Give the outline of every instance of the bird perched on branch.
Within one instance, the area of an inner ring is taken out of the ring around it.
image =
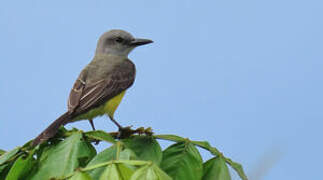
[[[73,122],[81,120],[89,120],[92,127],[95,130],[93,119],[98,116],[107,115],[118,127],[121,134],[126,128],[122,127],[114,118],[114,113],[122,99],[127,89],[134,83],[135,77],[135,66],[128,58],[128,54],[135,48],[142,45],[148,44],[154,42],[148,39],[143,39],[135,38],[128,32],[121,30],[112,30],[105,33],[99,38],[94,58],[81,72],[74,84],[69,96],[68,103],[68,111],[62,115],[48,127],[32,142],[32,146],[35,146],[47,140],[56,134],[60,126]]]

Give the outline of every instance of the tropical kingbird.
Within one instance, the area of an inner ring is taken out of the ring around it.
[[[73,122],[81,120],[89,120],[93,129],[94,129],[93,118],[107,114],[111,120],[117,125],[121,132],[123,128],[114,118],[114,113],[122,99],[126,90],[134,83],[136,70],[135,71],[135,66],[128,58],[128,54],[136,47],[154,42],[148,39],[141,39],[135,38],[128,32],[121,30],[112,30],[105,33],[99,38],[94,58],[81,72],[74,84],[69,96],[68,103],[68,111],[62,115],[48,127],[37,137],[33,141],[32,146],[35,146],[47,140],[56,134],[60,126]]]

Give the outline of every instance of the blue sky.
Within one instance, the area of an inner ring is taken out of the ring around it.
[[[135,36],[153,39],[156,43],[135,49],[130,56],[137,66],[137,78],[135,84],[126,95],[116,114],[116,119],[123,125],[152,127],[156,133],[162,134],[171,133],[197,140],[207,140],[234,160],[242,163],[247,173],[252,176],[261,172],[263,167],[272,167],[265,171],[264,180],[296,179],[323,179],[321,172],[322,152],[323,85],[322,81],[323,71],[323,2],[316,0],[282,0],[260,1],[253,0],[179,1],[164,0],[160,1],[141,0],[133,1],[28,1],[2,0],[0,4],[0,78],[1,117],[0,122],[0,149],[11,149],[26,142],[34,137],[66,110],[66,103],[70,89],[79,72],[92,59],[98,37],[104,32],[113,28],[121,28],[130,32]],[[97,128],[113,132],[116,128],[106,118],[95,119]],[[67,125],[86,130],[91,128],[86,121]],[[204,158],[210,157],[204,152]]]

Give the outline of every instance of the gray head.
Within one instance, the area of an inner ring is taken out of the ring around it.
[[[121,56],[128,56],[129,53],[136,47],[154,42],[148,39],[143,39],[135,38],[129,33],[125,31],[121,30],[110,30],[102,35],[99,39],[98,44],[97,42],[96,54],[109,54]]]

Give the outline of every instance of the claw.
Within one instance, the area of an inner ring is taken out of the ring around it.
[[[119,131],[117,137],[118,139],[122,139],[130,137],[133,133],[134,135],[134,130],[131,129],[132,126],[129,126],[125,127],[119,128]]]
[[[130,128],[133,126],[126,126],[128,127],[123,127],[119,128],[119,130],[116,134],[116,138],[119,139],[123,139],[128,138],[133,135],[137,133],[138,135],[142,135],[144,134],[150,136],[154,135],[153,134],[152,129],[151,127],[146,128],[146,129],[143,127],[141,127],[134,130]]]
[[[145,131],[144,127],[139,127],[141,128],[138,128],[134,131],[137,133],[139,134],[137,135],[141,135],[145,133]]]

